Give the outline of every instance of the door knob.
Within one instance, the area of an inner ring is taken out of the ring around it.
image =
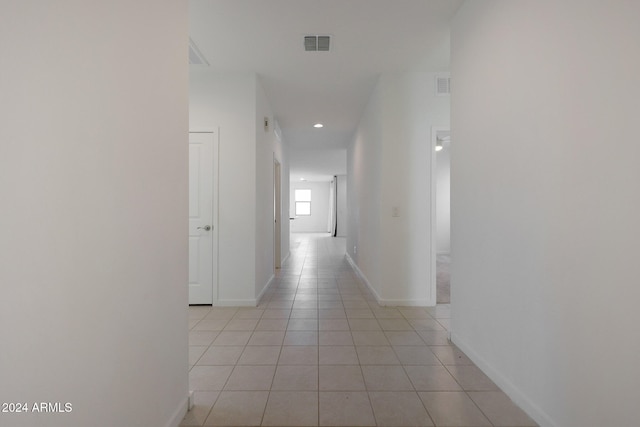
[[[204,229],[205,231],[209,231],[211,230],[211,226],[210,225],[206,225],[202,227],[197,227],[197,229]]]

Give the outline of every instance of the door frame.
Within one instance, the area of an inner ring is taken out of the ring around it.
[[[274,243],[274,270],[281,269],[281,248],[282,226],[282,199],[281,186],[282,182],[281,177],[281,165],[274,153],[273,160],[273,180],[274,202],[274,227],[273,231],[274,237],[273,239]]]
[[[216,306],[219,298],[219,245],[219,205],[218,201],[219,189],[219,127],[216,126],[211,128],[194,128],[189,130],[189,134],[196,133],[207,133],[213,135],[212,160],[212,177],[213,181],[212,186],[212,230],[212,266],[213,270],[212,279],[212,306]]]
[[[437,144],[437,136],[439,132],[450,132],[450,126],[431,126],[431,142],[430,146],[431,154],[431,167],[430,178],[431,182],[430,201],[430,228],[431,232],[430,253],[430,261],[429,298],[433,306],[437,305],[437,216],[437,171],[437,157],[435,149]]]

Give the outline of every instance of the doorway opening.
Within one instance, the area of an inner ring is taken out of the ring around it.
[[[432,134],[433,160],[432,165],[432,190],[435,195],[432,212],[434,220],[432,224],[432,252],[435,256],[431,263],[436,273],[432,276],[432,290],[436,292],[436,304],[450,304],[451,285],[450,278],[451,253],[450,204],[450,173],[451,167],[450,144],[450,129],[443,127],[433,127]]]

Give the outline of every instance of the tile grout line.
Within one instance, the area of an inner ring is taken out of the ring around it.
[[[320,356],[320,334],[319,330],[320,312],[319,306],[317,298],[316,298],[316,311],[317,333],[317,353],[316,357],[317,367],[317,425],[320,426],[320,364],[319,360]],[[316,297],[317,297],[317,279],[318,271],[316,268]],[[315,263],[317,264],[318,259]],[[317,252],[317,246],[316,249]]]
[[[288,313],[286,316],[286,322],[283,339],[280,345],[279,351],[275,360],[274,375],[271,379],[271,384],[268,389],[267,398],[260,423],[263,424],[265,420],[266,412],[271,395],[272,388],[275,380],[275,373],[280,365],[281,358],[285,345],[284,341],[291,321],[295,319],[293,310],[296,302],[304,302],[304,298],[297,300],[298,296],[303,297],[305,296],[316,297],[313,299],[316,312],[314,318],[316,322],[316,326],[313,330],[317,333],[316,340],[316,346],[318,350],[316,356],[316,364],[318,371],[317,379],[318,383],[317,394],[317,401],[318,407],[317,414],[317,424],[320,425],[320,350],[321,346],[320,325],[321,317],[320,308],[321,304],[320,297],[320,285],[321,275],[323,280],[331,279],[334,283],[339,299],[330,299],[322,300],[329,302],[322,304],[328,309],[333,305],[330,301],[339,301],[345,316],[344,318],[347,325],[350,337],[355,350],[360,372],[364,379],[364,374],[361,356],[357,351],[357,347],[353,335],[354,331],[351,327],[350,319],[357,319],[360,317],[348,317],[344,297],[348,296],[347,300],[358,300],[362,297],[367,305],[369,310],[373,311],[374,319],[388,342],[387,344],[391,349],[398,360],[399,364],[402,368],[405,375],[411,380],[406,370],[408,365],[403,364],[398,356],[397,347],[401,345],[394,346],[389,340],[387,333],[392,331],[383,329],[378,316],[375,310],[381,306],[374,305],[360,284],[354,281],[350,280],[345,269],[343,270],[339,264],[331,257],[327,248],[320,248],[321,243],[328,245],[328,241],[318,239],[314,241],[315,245],[315,252],[312,244],[304,246],[305,254],[302,264],[296,275],[297,280],[295,289],[291,303],[288,308]],[[433,347],[441,344],[439,340],[434,342],[434,345],[429,345],[426,338],[421,335],[415,325],[409,322],[414,319],[421,319],[410,315],[413,313],[400,311],[400,318],[410,324],[410,331],[418,335],[422,345],[433,353]],[[249,346],[247,341],[244,345],[239,358],[236,360],[232,370],[206,415],[205,420],[210,416],[213,409],[225,387],[228,385],[234,370],[237,367],[244,352]],[[459,385],[465,396],[472,401],[474,405],[491,425],[494,426],[494,424],[474,400],[470,397],[470,392],[476,390],[465,390],[457,379],[453,377],[455,383]],[[270,309],[269,305],[272,301],[278,291],[277,285],[269,294],[263,305],[265,310]],[[315,281],[315,286],[310,282],[308,288],[301,288],[302,282],[305,274],[309,275],[308,271],[314,271],[313,277],[306,277]],[[365,390],[376,424],[378,421],[373,410],[373,405],[370,394],[377,390],[370,390],[365,381]],[[205,365],[196,365],[213,345],[217,337],[217,335],[206,347],[206,348],[192,367]],[[250,340],[257,330],[259,322],[264,319],[266,313],[263,311],[257,321],[256,325],[252,330]],[[350,310],[360,310],[364,308],[354,301],[348,303]],[[425,402],[418,396],[419,399],[431,422],[435,425],[435,422],[425,405]],[[451,376],[450,366],[444,365],[440,357],[434,353],[434,355],[440,364]],[[233,316],[226,320],[223,330],[217,332],[218,336],[231,321],[239,312],[237,308]],[[434,315],[427,311],[428,317],[436,322],[446,330],[446,329]],[[210,311],[206,314],[193,325],[190,331],[209,315]],[[289,287],[280,288],[284,297],[290,291]],[[298,293],[302,290],[309,290],[313,288],[315,290],[311,293]],[[310,304],[308,309],[304,304],[298,309],[302,310],[311,309]],[[293,270],[288,270],[283,276],[288,277]],[[419,393],[412,383],[413,393]],[[276,309],[280,309],[286,304],[280,304]],[[358,292],[354,293],[353,285]],[[447,346],[454,346],[451,342]],[[320,258],[327,259],[321,262]],[[300,319],[305,319],[308,317],[300,317]],[[327,329],[327,331],[333,331],[333,329]],[[299,329],[302,331],[308,330],[306,329]],[[278,301],[285,301],[283,298]],[[329,272],[331,272],[331,277],[329,277]],[[347,290],[347,294],[342,292]],[[327,295],[332,293],[327,291]],[[424,331],[430,331],[429,328]],[[405,317],[408,315],[412,317]]]

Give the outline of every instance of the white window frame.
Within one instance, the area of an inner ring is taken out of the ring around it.
[[[294,189],[295,205],[295,216],[311,216],[311,189],[306,188]],[[299,213],[299,206],[308,205],[308,213]],[[299,200],[299,191],[308,191],[308,197],[303,197]]]

